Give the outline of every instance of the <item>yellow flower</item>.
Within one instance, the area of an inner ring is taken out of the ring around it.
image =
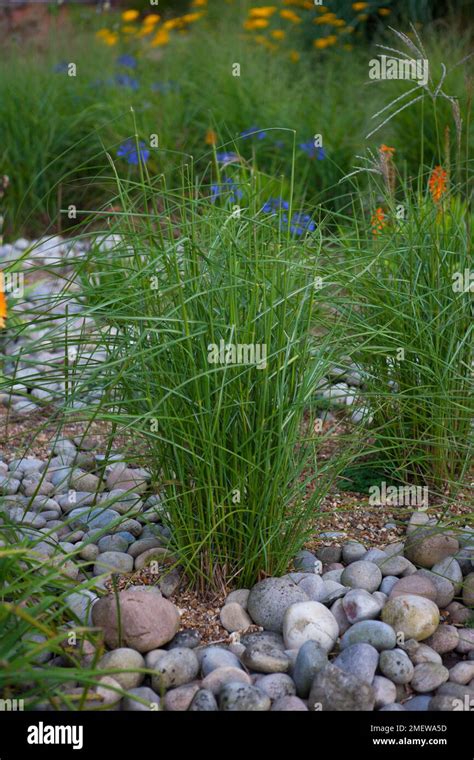
[[[386,16],[390,15],[391,11],[391,9],[387,8],[382,8],[378,9],[379,16]]]
[[[328,45],[326,38],[321,38],[319,39],[315,39],[313,42],[314,47],[318,49],[323,49],[327,47]]]
[[[300,53],[296,51],[292,50],[289,55],[291,63],[297,63],[300,59]]]
[[[128,22],[136,20],[139,16],[139,11],[135,10],[128,10],[123,12],[122,12],[121,16],[124,21]]]
[[[203,12],[194,12],[196,13],[185,14],[178,20],[184,23],[193,23],[193,22],[198,20],[199,19],[203,16]]]
[[[98,30],[101,32],[96,34],[106,45],[111,46],[117,44],[118,40],[118,34],[114,32],[107,30]]]
[[[206,133],[205,139],[205,143],[208,145],[215,145],[217,142],[217,135],[215,131],[211,129],[208,129]]]
[[[335,35],[329,35],[326,39],[328,45],[333,45],[337,43],[337,36]]]
[[[193,0],[193,2],[191,4],[192,7],[203,7],[207,6],[207,0]]]
[[[355,11],[359,11],[363,10],[368,7],[369,3],[365,2],[354,2],[353,4],[352,2],[352,7]]]
[[[301,19],[295,12],[291,10],[284,9],[280,11],[280,15],[281,17],[290,21],[293,23],[301,23]]]
[[[363,22],[367,20],[369,16],[367,15],[369,14],[359,14],[357,17],[358,20],[363,21]]]
[[[334,26],[339,27],[344,27],[346,23],[344,19],[335,19],[333,23]]]
[[[317,8],[318,12],[322,13],[326,13],[328,10],[328,8],[326,6],[322,5]]]
[[[280,40],[284,39],[286,35],[284,30],[279,29],[275,29],[270,33],[272,37],[273,37],[278,40]]]
[[[160,15],[156,14],[149,14],[144,18],[143,23],[146,26],[152,26],[159,22],[160,18],[161,18]]]
[[[171,30],[177,27],[178,25],[178,19],[171,19],[164,22],[162,28],[167,31],[167,30]]]
[[[153,47],[165,45],[169,42],[169,34],[167,30],[162,28],[156,34],[151,41],[151,46]]]
[[[262,18],[256,18],[252,19],[244,21],[244,28],[248,30],[261,29],[267,27],[269,24],[269,20]]]
[[[262,6],[260,7],[256,7],[249,10],[249,16],[252,18],[267,18],[271,16],[277,10],[276,6]]]
[[[324,24],[334,24],[337,19],[336,15],[333,13],[327,13],[325,14],[319,18],[314,19],[314,23],[321,25]]]

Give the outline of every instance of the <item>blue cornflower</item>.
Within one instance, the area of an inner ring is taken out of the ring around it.
[[[124,66],[130,68],[136,68],[137,64],[135,57],[129,54],[124,54],[117,57],[116,62],[119,65]]]
[[[255,137],[260,140],[264,139],[268,134],[264,131],[259,131],[260,127],[254,125],[246,129],[241,132],[240,135],[244,140],[250,137]]]
[[[127,87],[135,91],[139,89],[139,84],[138,80],[132,77],[127,74],[117,74],[115,77],[115,83],[120,86]]]
[[[217,152],[216,155],[216,159],[219,163],[226,164],[235,162],[239,161],[239,155],[233,152]]]
[[[129,138],[118,148],[116,156],[124,158],[128,164],[134,165],[138,165],[140,161],[145,162],[149,159],[150,151],[146,147],[146,143],[142,140],[138,141],[138,147],[136,140],[132,138]]]
[[[276,213],[278,210],[283,209],[288,210],[289,206],[289,203],[281,198],[269,198],[265,203],[261,210],[265,213]]]
[[[299,144],[300,149],[304,151],[308,156],[310,158],[317,158],[317,160],[323,160],[326,156],[324,148],[315,146],[312,140],[307,141]]]
[[[235,182],[230,178],[223,178],[223,182],[220,184],[215,184],[211,185],[211,202],[214,203],[219,196],[227,195],[226,200],[234,203],[243,197],[243,193]]]
[[[295,235],[300,236],[308,232],[313,232],[316,228],[316,223],[312,220],[310,215],[299,212],[295,212],[292,216],[290,224],[290,232]]]

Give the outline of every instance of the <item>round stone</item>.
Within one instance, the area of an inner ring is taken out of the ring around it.
[[[436,587],[430,579],[417,574],[415,574],[397,580],[393,585],[389,593],[389,598],[391,599],[401,595],[409,594],[424,597],[434,602],[436,601],[437,593]]]
[[[352,563],[344,570],[341,579],[342,584],[356,589],[364,589],[370,592],[376,591],[380,586],[382,579],[382,573],[375,563],[360,560]]]
[[[474,678],[474,661],[464,661],[457,664],[449,670],[449,679],[455,683],[463,685],[469,684]]]
[[[361,643],[352,645],[344,649],[338,657],[332,663],[342,670],[353,675],[362,681],[371,684],[374,678],[378,663],[379,657],[378,651],[370,645],[365,643]]]
[[[188,711],[218,711],[217,703],[213,693],[206,689],[199,689],[194,696]]]
[[[250,685],[252,681],[251,677],[242,669],[234,667],[218,667],[205,676],[201,683],[202,688],[210,691],[215,695],[219,694],[225,685],[236,682]]]
[[[271,701],[268,695],[257,687],[248,684],[240,683],[228,683],[221,690],[219,696],[219,708],[223,711],[266,711],[270,709]]]
[[[272,673],[258,678],[254,685],[266,694],[273,701],[274,701],[287,696],[294,696],[296,693],[295,684],[291,677],[284,673]]]
[[[311,640],[316,641],[327,653],[333,647],[339,634],[339,629],[336,620],[330,611],[322,603],[311,601],[292,604],[285,612],[283,624],[283,633],[286,649],[299,649],[306,641]]]
[[[318,601],[322,602],[327,596],[327,591],[325,583],[321,576],[313,573],[313,574],[303,578],[298,582],[298,586],[305,592],[311,601]]]
[[[228,594],[225,601],[225,604],[236,602],[245,610],[247,610],[248,596],[249,598],[250,590],[248,589],[236,589]]]
[[[97,544],[100,553],[111,552],[121,552],[119,553],[127,552],[128,547],[128,543],[123,537],[118,534],[114,535],[108,535],[103,537],[99,540]]]
[[[394,555],[396,556],[385,557],[375,561],[381,571],[383,576],[395,576],[402,575],[410,566],[410,561],[405,557],[401,555]]]
[[[286,610],[293,604],[309,600],[307,594],[295,583],[287,578],[268,578],[256,584],[251,590],[248,599],[247,610],[254,623],[270,631],[281,632],[283,628],[283,620]]]
[[[162,690],[180,686],[191,682],[197,675],[199,671],[199,662],[194,651],[188,648],[176,648],[169,651],[159,659],[154,668],[154,673],[151,680],[153,689],[155,689],[159,694]],[[194,694],[188,699],[190,703]]]
[[[311,689],[308,701],[308,707],[309,711],[320,710],[325,711],[329,710],[336,711],[372,711],[375,703],[375,694],[372,686],[350,674],[331,664],[329,664],[315,676]]]
[[[286,673],[290,667],[290,660],[284,652],[265,643],[255,644],[246,647],[241,659],[243,664],[251,670],[262,673]]]
[[[368,592],[362,589],[353,589],[346,594],[342,600],[342,606],[348,621],[352,624],[364,620],[374,619],[378,616],[384,604],[379,602]]]
[[[444,625],[439,625],[435,632],[425,640],[425,644],[432,648],[436,652],[440,654],[445,654],[455,649],[459,642],[459,633],[457,628],[452,625],[442,624]]]
[[[369,644],[379,651],[387,649],[393,649],[396,644],[396,634],[392,627],[384,622],[372,620],[357,622],[350,627],[342,637],[340,643],[341,650],[358,643],[365,643]]]
[[[456,554],[459,548],[459,543],[453,536],[445,534],[436,527],[427,526],[419,528],[410,533],[407,537],[405,545],[405,556],[417,566],[429,569],[446,557]]]
[[[200,688],[198,682],[186,683],[175,688],[170,689],[165,695],[163,701],[165,711],[182,712],[186,711],[189,709],[193,699]]]
[[[356,561],[361,560],[367,551],[363,544],[356,542],[352,541],[343,545],[342,550],[342,559],[344,564],[348,565]]]
[[[431,572],[446,579],[452,583],[456,596],[460,592],[463,580],[463,576],[460,565],[454,557],[449,556],[432,566]]]
[[[296,692],[299,697],[306,698],[308,697],[312,683],[316,674],[328,664],[327,652],[315,641],[309,640],[302,645],[298,652],[292,674],[296,688]]]
[[[424,643],[415,642],[414,640],[409,640],[403,648],[409,656],[413,664],[416,665],[427,662],[430,663],[442,664],[442,657],[433,649]],[[410,641],[417,645],[411,650],[407,647]]]
[[[201,635],[197,629],[186,629],[177,633],[167,646],[168,650],[175,648],[182,648],[184,647],[192,649],[196,648],[201,643]]]
[[[453,600],[454,594],[454,586],[449,580],[426,569],[419,569],[413,577],[422,577],[431,581],[436,589],[436,595],[435,602],[437,606],[443,609]]]
[[[396,684],[405,684],[410,682],[413,676],[414,670],[414,666],[405,652],[402,649],[384,650],[380,655],[379,662],[379,668],[383,675]]]
[[[382,676],[375,676],[372,683],[375,696],[375,709],[379,709],[387,705],[392,704],[396,701],[397,693],[395,684],[389,679]]]
[[[97,666],[99,670],[122,671],[131,671],[145,668],[145,661],[142,655],[134,649],[126,648],[119,648],[103,655]],[[120,685],[125,690],[133,689],[139,686],[144,679],[144,674],[139,672],[110,672],[110,674]]]
[[[127,689],[128,695],[123,698],[122,707],[123,711],[147,711],[158,711],[160,707],[160,698],[151,688],[147,687],[137,687],[139,688]]]
[[[223,647],[213,646],[209,646],[202,650],[201,651],[201,667],[203,676],[206,676],[214,670],[218,668],[241,668],[241,664],[237,656]]]
[[[220,612],[220,622],[225,629],[230,632],[244,631],[252,625],[252,620],[242,606],[236,602],[229,602],[223,606]]]
[[[412,688],[419,693],[425,693],[434,691],[436,689],[449,678],[449,670],[439,663],[426,662],[415,665],[413,676],[410,683]]]
[[[96,576],[105,573],[127,573],[133,571],[133,558],[129,555],[123,552],[113,551],[108,551],[99,554],[94,565],[93,574]]]
[[[463,629],[459,629],[459,641],[456,647],[456,651],[461,654],[465,654],[470,655],[474,650],[474,628],[465,628]]]
[[[295,696],[285,696],[287,697],[282,697],[274,702],[272,703],[271,711],[281,711],[285,712],[292,711],[308,711],[308,709],[303,701],[299,698]]]
[[[412,638],[418,641],[426,639],[435,631],[439,623],[439,609],[433,602],[423,597],[408,594],[395,597],[389,600],[384,607],[382,611],[382,620],[393,628],[397,632],[403,633],[406,639]]]
[[[348,619],[344,611],[343,604],[343,600],[342,598],[335,601],[330,608],[332,613],[337,621],[339,628],[339,632],[341,636],[350,628],[351,624]]]
[[[139,652],[147,652],[153,649],[157,649],[171,640],[178,631],[180,623],[180,617],[177,607],[157,593],[139,590],[133,591],[127,590],[114,594],[110,594],[98,600],[92,608],[92,618],[94,625],[103,630],[106,644],[111,648],[117,648],[120,643]],[[120,615],[117,614],[119,606]]]

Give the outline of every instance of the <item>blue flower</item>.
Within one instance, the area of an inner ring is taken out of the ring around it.
[[[115,77],[115,83],[120,86],[127,87],[135,91],[139,89],[139,84],[138,80],[132,77],[127,74],[117,74]]]
[[[124,66],[130,68],[136,68],[137,64],[135,57],[129,54],[124,54],[117,57],[116,62],[119,65]]]
[[[326,156],[324,148],[315,146],[312,140],[307,141],[299,144],[300,149],[304,151],[308,156],[310,158],[317,158],[317,160],[323,160]]]
[[[240,157],[236,153],[232,152],[217,152],[216,155],[216,159],[219,163],[226,164],[236,162],[238,162]]]
[[[243,197],[243,193],[235,182],[230,178],[223,178],[223,183],[211,185],[211,202],[213,203],[221,196],[227,196],[226,200],[234,203]]]
[[[296,236],[300,236],[308,232],[313,232],[316,228],[316,224],[312,219],[310,215],[299,212],[295,212],[292,216],[290,224],[290,232]]]
[[[261,210],[265,213],[276,213],[278,210],[283,209],[288,210],[289,206],[289,203],[281,198],[269,198],[265,203]]]
[[[259,127],[254,125],[244,130],[239,135],[244,139],[251,137],[255,137],[260,140],[264,139],[268,134],[264,131],[259,131]]]
[[[117,149],[117,157],[125,158],[128,164],[133,165],[138,165],[141,160],[144,164],[148,159],[151,152],[146,148],[146,143],[142,140],[138,141],[138,146],[135,139],[129,138]]]

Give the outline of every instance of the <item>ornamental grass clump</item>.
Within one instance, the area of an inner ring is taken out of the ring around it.
[[[99,336],[97,340],[106,347],[107,359],[102,375],[105,391],[99,408],[90,409],[93,417],[112,421],[115,430],[145,441],[145,465],[151,469],[162,499],[161,514],[169,525],[172,547],[190,578],[212,588],[225,583],[246,586],[263,574],[281,575],[311,529],[310,519],[328,489],[331,476],[327,465],[317,463],[316,451],[323,435],[311,422],[316,389],[328,366],[331,350],[331,333],[316,340],[312,334],[321,293],[314,285],[319,264],[320,244],[317,225],[306,225],[303,233],[278,217],[294,215],[291,203],[268,215],[251,176],[242,181],[241,205],[212,202],[207,189],[187,185],[166,191],[162,179],[147,188],[145,182],[119,183],[123,213],[114,229],[114,249],[105,250],[100,241],[78,267],[87,313],[95,318]],[[138,184],[147,198],[135,198]]]

